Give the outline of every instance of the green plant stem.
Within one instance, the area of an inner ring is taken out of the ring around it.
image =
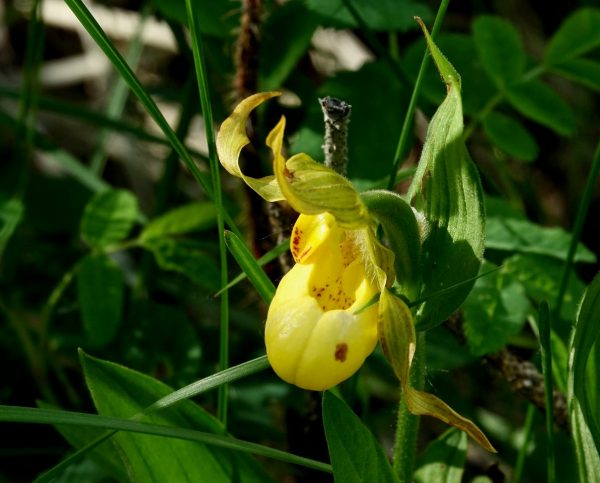
[[[555,474],[554,422],[554,411],[552,365],[551,330],[551,323],[548,304],[544,300],[540,305],[539,309],[538,326],[544,382],[544,388],[546,415],[547,449],[547,483],[555,483],[556,479]]]
[[[408,483],[413,481],[413,471],[415,463],[417,439],[420,420],[420,417],[410,413],[404,401],[404,394],[399,404],[398,419],[396,428],[393,467],[401,483]],[[411,369],[410,378],[410,385],[415,389],[420,390],[424,387],[425,373],[425,332],[417,332],[417,340],[416,351]]]
[[[400,134],[392,164],[392,169],[390,174],[387,189],[392,190],[396,183],[397,172],[400,167],[402,159],[407,149],[409,137],[417,102],[419,97],[421,86],[426,69],[429,63],[429,56],[427,48],[426,48],[416,80],[411,96]],[[441,26],[450,0],[441,0],[431,32],[431,38],[435,40]]]
[[[597,145],[592,164],[586,183],[578,209],[573,229],[572,237],[561,278],[558,295],[554,305],[553,316],[554,320],[559,320],[562,306],[574,260],[575,253],[580,239],[583,226],[587,216],[594,189],[600,169],[600,140]]]
[[[536,409],[534,405],[528,404],[523,431],[524,432],[523,443],[520,447],[513,475],[513,483],[520,483],[522,476],[527,451],[533,432],[533,425],[535,417]]]
[[[215,135],[203,47],[200,31],[200,14],[192,0],[186,0],[186,8],[192,42],[192,48],[202,110],[204,116],[206,135],[208,145],[214,204],[217,210],[217,226],[219,235],[220,287],[227,286],[227,250],[224,235],[224,214],[220,179],[219,162],[217,158]],[[220,299],[220,337],[219,366],[220,370],[227,369],[229,362],[229,292],[224,292]],[[218,403],[218,416],[226,430],[227,427],[227,384],[219,386]]]

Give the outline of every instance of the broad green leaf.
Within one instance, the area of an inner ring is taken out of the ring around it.
[[[418,16],[427,21],[431,20],[431,12],[428,7],[409,0],[381,0],[374,2],[367,0],[352,0],[352,5],[356,10],[361,18],[372,31],[407,31],[415,28],[414,16]],[[344,0],[306,0],[307,7],[321,16],[326,25],[338,28],[354,28],[361,27],[346,6]]]
[[[422,250],[422,269],[423,283],[420,298],[424,298],[477,276],[483,255],[485,220],[482,190],[477,169],[471,160],[463,140],[463,122],[460,89],[460,76],[431,40],[427,37],[430,50],[442,77],[447,84],[448,95],[433,117],[429,126],[426,140],[416,173],[408,193],[411,203],[424,215],[427,225]],[[422,330],[432,327],[440,323],[459,307],[471,290],[472,283],[465,283],[456,288],[429,300],[422,305],[417,314],[417,327]]]
[[[600,46],[600,10],[593,8],[582,8],[571,14],[561,25],[550,40],[546,49],[544,62],[547,64],[558,64],[571,59],[582,55],[599,46]]]
[[[491,249],[545,255],[561,260],[566,259],[572,235],[560,228],[556,227],[549,228],[540,226],[525,219],[504,218],[488,216],[486,227],[486,248]],[[596,263],[596,255],[588,249],[581,243],[579,243],[575,255],[574,261],[580,263]]]
[[[383,190],[375,190],[362,193],[361,196],[369,212],[383,227],[390,249],[395,253],[394,262],[396,277],[401,289],[402,293],[412,299],[417,295],[417,289],[420,278],[421,233],[412,208],[397,194]]]
[[[447,431],[427,446],[423,453],[417,460],[414,476],[415,483],[461,483],[466,457],[466,453],[468,441],[465,433],[454,429]]]
[[[597,275],[588,288],[583,298],[574,328],[569,347],[568,396],[569,410],[579,469],[579,478],[581,482],[588,481],[597,481],[600,477],[600,431],[597,412],[591,410],[588,394],[587,379],[587,367],[593,347],[600,337],[600,275]],[[596,380],[600,375],[596,371]]]
[[[568,136],[574,133],[576,127],[574,114],[566,102],[555,91],[539,80],[531,80],[524,83],[510,86],[505,93],[508,100],[515,109],[523,115],[547,127],[564,136]]]
[[[196,3],[202,17],[203,21],[199,26],[203,35],[215,37],[223,39],[230,37],[232,31],[239,26],[239,9],[232,8],[227,2],[211,1],[198,1]],[[167,19],[187,26],[187,17],[186,13],[185,0],[151,0],[151,4]]]
[[[92,460],[97,463],[114,477],[121,481],[127,480],[127,471],[122,462],[115,446],[110,442],[106,442],[97,446],[88,456]],[[83,447],[88,443],[98,438],[104,431],[100,429],[85,426],[71,425],[54,425],[55,429],[62,435],[65,440],[75,448],[79,448]],[[56,408],[52,405],[47,403],[38,401],[38,406],[44,409]]]
[[[259,265],[252,255],[250,251],[243,242],[232,232],[226,231],[224,235],[226,245],[240,266],[265,302],[270,303],[275,293],[275,287],[271,281]]]
[[[323,395],[323,422],[333,470],[335,481],[341,483],[355,483],[369,482],[388,483],[399,482],[386,458],[381,446],[369,430],[347,405],[341,399],[326,391]]]
[[[234,479],[241,482],[256,482],[265,481],[266,476],[252,459],[246,455],[192,442],[121,432],[112,437],[128,470],[130,479],[136,481],[195,481],[228,482]],[[116,364],[97,359],[82,353],[81,359],[87,384],[99,414],[106,416],[128,418],[172,391],[169,387],[145,375]],[[170,409],[151,414],[144,419],[148,422],[179,428],[188,428],[218,434],[224,433],[221,424],[193,402],[187,400]]]
[[[508,155],[524,161],[533,161],[538,156],[539,148],[535,140],[520,122],[509,116],[493,111],[486,116],[483,121],[483,127],[487,135],[494,144]]]
[[[287,2],[273,11],[261,28],[261,43],[259,65],[259,82],[260,90],[265,91],[273,90],[281,87],[290,74],[296,67],[301,57],[306,53],[315,30],[319,23],[319,16],[308,10],[303,2],[295,0]]]
[[[489,75],[500,88],[519,80],[525,69],[526,57],[519,34],[513,25],[500,17],[486,15],[477,18],[473,23],[472,28],[476,47],[483,66]]]
[[[0,258],[9,240],[17,226],[20,222],[24,212],[24,207],[21,201],[16,199],[12,199],[4,200],[0,199]]]
[[[184,240],[177,240],[169,238],[152,238],[143,241],[142,247],[152,252],[157,263],[163,269],[177,272],[186,276],[195,283],[202,287],[212,291],[217,291],[219,283],[219,271],[214,257],[203,252],[195,243]]]
[[[214,204],[209,202],[194,202],[174,209],[152,220],[142,231],[139,238],[143,241],[151,238],[162,237],[169,235],[178,235],[195,231],[201,231],[216,225],[216,210]]]
[[[572,59],[551,67],[552,71],[596,91],[600,91],[600,62],[592,60],[576,58],[578,59]]]
[[[136,198],[129,192],[122,190],[115,190],[111,189],[99,193],[86,205],[80,228],[81,235],[84,241],[94,248],[103,248],[125,239],[131,230],[138,215],[138,206]]]
[[[122,318],[124,295],[124,283],[122,271],[108,256],[102,254],[85,256],[77,273],[77,284],[78,298],[85,332],[90,343],[96,347],[104,346],[112,341],[116,334]]]
[[[505,277],[501,271],[496,271],[486,276],[478,279],[463,306],[465,325],[465,333],[471,352],[475,355],[479,356],[496,351],[502,348],[510,338],[520,332],[531,310],[531,306],[525,292],[523,285],[512,277]],[[492,263],[485,262],[480,271],[484,273],[490,271],[493,267]]]
[[[544,300],[555,300],[558,294],[563,266],[561,261],[544,256],[528,254],[517,254],[506,259],[501,270],[503,274],[514,278],[523,284],[527,291],[527,295],[539,303]],[[569,321],[574,320],[578,305],[585,289],[584,284],[573,273],[570,277],[560,315],[562,319]]]

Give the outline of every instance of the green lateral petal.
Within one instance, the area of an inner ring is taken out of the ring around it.
[[[343,176],[315,161],[304,153],[299,153],[286,161],[282,154],[283,135],[285,127],[285,118],[282,117],[276,127],[272,130],[267,139],[267,145],[272,149],[274,156],[274,168],[275,176],[283,194],[292,207],[298,212],[309,215],[315,215],[325,212],[329,212],[335,217],[338,224],[345,229],[356,229],[364,227],[370,224],[368,214],[357,192],[349,181]]]
[[[245,99],[235,108],[233,112],[222,124],[217,136],[216,142],[219,159],[223,167],[232,175],[240,178],[264,199],[271,202],[283,200],[284,197],[274,176],[268,176],[261,178],[254,178],[243,174],[239,165],[239,157],[242,149],[251,142],[246,135],[246,124],[251,112],[262,103],[271,98],[280,95],[279,91],[255,94]]]
[[[421,299],[455,285],[462,284],[455,289],[430,299],[421,306],[417,315],[417,329],[424,330],[439,324],[460,306],[472,288],[472,283],[462,283],[477,276],[482,259],[484,246],[485,220],[482,189],[477,169],[470,158],[463,140],[463,127],[462,104],[460,92],[460,78],[452,66],[435,45],[423,27],[432,56],[447,86],[447,96],[431,120],[421,158],[408,194],[411,204],[423,213],[428,223],[428,230],[422,246],[422,277]]]

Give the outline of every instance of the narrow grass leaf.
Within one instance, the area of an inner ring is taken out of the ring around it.
[[[339,483],[360,483],[364,482],[395,483],[399,481],[386,458],[380,445],[366,426],[343,401],[329,392],[323,392],[323,420],[335,481]]]
[[[122,319],[124,296],[124,279],[121,269],[105,254],[87,255],[80,265],[77,274],[77,285],[78,299],[86,335],[90,344],[94,347],[104,347],[114,339]]]
[[[80,227],[80,233],[83,240],[93,248],[105,248],[126,238],[135,223],[138,213],[138,205],[137,200],[129,191],[111,189],[99,193],[86,205]]]
[[[225,231],[225,240],[227,247],[259,294],[266,303],[270,303],[274,295],[276,290],[274,285],[262,269],[242,240],[240,240],[233,232]]]
[[[417,460],[414,476],[415,483],[461,483],[465,464],[468,441],[466,433],[454,429],[450,429],[429,444],[422,454]]]
[[[600,433],[598,416],[590,407],[587,384],[587,375],[588,363],[593,346],[600,337],[600,274],[593,279],[584,296],[573,331],[569,347],[568,396],[569,411],[578,464],[580,481],[600,481]],[[600,372],[596,366],[595,378],[598,379]]]

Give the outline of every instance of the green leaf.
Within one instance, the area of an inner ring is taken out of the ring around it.
[[[196,481],[227,482],[232,481],[234,473],[238,481],[255,482],[264,481],[265,477],[257,463],[245,455],[201,444],[121,432],[112,437],[128,470],[130,479],[134,481]],[[161,397],[171,392],[170,388],[150,377],[115,364],[94,358],[82,353],[81,360],[87,384],[99,414],[106,416],[126,418],[135,414]],[[148,422],[179,428],[190,428],[216,434],[223,434],[223,429],[220,423],[191,401],[183,401],[174,408],[147,416]]]
[[[502,271],[496,271],[486,276],[479,278],[465,302],[463,307],[465,323],[465,333],[471,352],[475,355],[479,356],[496,351],[502,348],[511,337],[519,333],[526,321],[526,317],[530,312],[531,306],[525,292],[524,286],[513,278],[503,275]],[[484,273],[490,271],[493,267],[492,263],[485,262],[480,270]]]
[[[0,258],[10,238],[23,217],[24,207],[21,201],[15,198],[6,200],[0,199]]]
[[[374,190],[362,193],[361,197],[370,213],[383,227],[390,249],[395,253],[394,261],[396,277],[403,294],[412,299],[417,295],[418,286],[420,278],[421,233],[412,208],[398,194],[383,190]]]
[[[125,239],[131,230],[138,214],[138,206],[136,198],[128,191],[111,189],[99,193],[86,205],[80,227],[81,237],[86,243],[95,248],[103,248]]]
[[[368,429],[344,402],[329,392],[324,392],[323,397],[323,420],[335,481],[340,483],[367,482],[399,482],[387,460],[380,445]]]
[[[414,479],[415,483],[460,483],[462,479],[468,441],[466,433],[454,429],[450,429],[428,445],[423,454],[418,458],[414,475]]]
[[[201,231],[216,225],[216,210],[214,204],[209,202],[194,202],[174,209],[154,219],[144,228],[139,237],[141,241],[157,237],[163,237],[169,235],[178,235],[196,231]]]
[[[124,295],[124,283],[122,271],[112,260],[105,255],[100,254],[86,256],[82,262],[77,273],[77,282],[78,298],[85,332],[91,344],[96,347],[103,347],[112,341],[116,334],[122,318]]]
[[[600,430],[598,425],[597,414],[590,407],[587,384],[586,370],[592,349],[600,336],[600,275],[597,275],[588,288],[583,298],[569,347],[568,398],[570,417],[579,469],[579,478],[581,482],[588,481],[598,481],[600,477]],[[595,372],[597,381],[600,373]]]
[[[483,254],[485,221],[482,190],[477,169],[471,160],[463,140],[463,122],[460,89],[460,77],[452,66],[426,34],[429,47],[440,73],[447,84],[448,94],[430,122],[425,143],[415,176],[407,194],[411,202],[424,216],[427,224],[422,250],[422,269],[423,279],[421,299],[475,277],[478,273]],[[421,306],[417,314],[417,328],[423,331],[440,323],[459,307],[470,291],[473,282],[463,284],[439,296],[433,297]]]
[[[538,155],[539,149],[535,140],[520,122],[509,116],[494,111],[488,114],[483,121],[483,127],[487,135],[494,144],[508,155],[524,161],[533,161]]]
[[[477,18],[472,26],[473,34],[478,53],[484,68],[497,85],[501,88],[518,80],[524,72],[526,64],[526,57],[518,31],[507,21],[499,17],[485,15]]]
[[[289,1],[274,10],[261,28],[261,45],[259,63],[259,83],[261,91],[269,91],[279,89],[297,65],[301,57],[306,53],[315,30],[319,23],[319,16],[308,10],[302,1]]]
[[[561,63],[556,66],[552,66],[551,70],[556,73],[560,74],[569,79],[579,83],[587,87],[596,91],[600,91],[600,62],[586,59],[572,59]]]
[[[529,254],[517,254],[505,260],[501,273],[515,278],[525,286],[528,296],[534,299],[538,303],[544,300],[556,300],[559,289],[563,266],[563,262],[544,256]],[[584,284],[572,273],[566,292],[560,315],[562,319],[569,321],[574,320],[578,305],[585,288]]]
[[[163,269],[180,273],[186,276],[195,283],[202,287],[212,291],[217,291],[219,284],[219,270],[213,257],[200,250],[197,244],[184,240],[176,240],[169,238],[152,238],[143,240],[142,245],[144,248],[152,252],[158,265]]]
[[[415,28],[414,16],[419,16],[428,22],[432,17],[430,9],[425,6],[409,0],[381,0],[374,2],[367,0],[351,0],[353,6],[369,28],[375,31],[407,31]],[[307,7],[320,15],[325,25],[337,28],[355,28],[360,27],[356,20],[345,6],[344,0],[305,0]]]
[[[571,14],[561,25],[550,40],[545,52],[544,62],[547,64],[558,64],[582,55],[599,46],[600,46],[600,10],[593,8],[582,8]]]
[[[572,235],[560,228],[556,227],[549,228],[540,226],[525,219],[504,218],[491,216],[487,218],[486,232],[486,248],[491,249],[545,255],[561,260],[566,260]],[[596,255],[579,242],[575,255],[574,261],[581,263],[596,263]]]
[[[270,303],[275,293],[275,287],[271,281],[259,265],[252,255],[250,251],[242,241],[232,232],[226,231],[224,236],[227,247],[258,292],[261,297],[266,303]]]
[[[516,85],[510,86],[506,92],[507,99],[516,110],[526,117],[535,121],[547,127],[564,136],[568,136],[574,133],[576,127],[575,122],[575,118],[571,109],[561,96],[541,81],[537,80],[532,80]]]

